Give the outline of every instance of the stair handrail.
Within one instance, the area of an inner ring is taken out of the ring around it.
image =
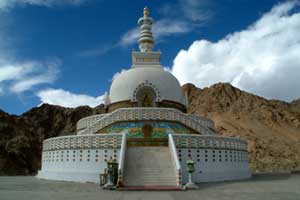
[[[123,131],[122,136],[121,146],[119,159],[118,172],[118,181],[117,186],[119,187],[123,185],[123,179],[124,169],[125,155],[127,142],[126,141],[126,135],[128,131],[126,130],[127,131]]]
[[[179,161],[179,158],[178,158],[176,146],[174,141],[172,133],[170,133],[168,134],[169,142],[169,148],[170,148],[173,159],[175,161],[176,171],[177,181],[177,185],[180,186],[182,184],[181,179],[182,178],[181,175],[181,165]]]
[[[176,152],[177,152],[174,140],[172,134],[167,135],[169,136],[169,140],[171,148],[171,150],[173,154],[175,162],[176,170],[181,170],[181,167],[178,156]]]

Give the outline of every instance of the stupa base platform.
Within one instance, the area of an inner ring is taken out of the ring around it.
[[[182,191],[183,189],[182,187],[174,186],[126,186],[128,187],[123,187],[117,188],[117,190],[122,191]]]

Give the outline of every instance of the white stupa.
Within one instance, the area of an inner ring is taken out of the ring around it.
[[[223,137],[216,134],[213,121],[203,117],[186,113],[188,104],[186,95],[184,94],[178,81],[172,74],[164,70],[160,63],[161,53],[153,50],[154,40],[152,34],[152,26],[153,20],[149,15],[149,11],[145,7],[143,16],[138,21],[140,28],[139,46],[140,51],[132,51],[132,65],[130,69],[120,74],[112,83],[109,94],[105,99],[107,114],[89,116],[78,121],[77,126],[77,132],[72,136],[64,136],[46,139],[43,143],[42,166],[37,176],[44,179],[99,183],[100,177],[104,177],[108,159],[114,159],[118,164],[118,187],[143,186],[180,187],[188,181],[187,160],[193,160],[195,164],[195,171],[193,175],[193,182],[205,182],[231,180],[249,178],[247,143],[239,138]]]

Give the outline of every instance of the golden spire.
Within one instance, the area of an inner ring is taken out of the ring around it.
[[[147,5],[144,9],[144,17],[148,17],[149,15],[149,11],[147,7]]]

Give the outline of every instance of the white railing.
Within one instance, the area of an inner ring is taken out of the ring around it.
[[[120,153],[119,159],[118,172],[118,186],[122,186],[123,184],[124,165],[125,159],[126,146],[127,142],[126,141],[126,137],[127,131],[124,131],[122,135],[122,139]]]
[[[99,114],[86,117],[81,119],[77,122],[77,126],[76,130],[79,131],[84,129],[90,126],[100,119],[107,115],[107,113],[103,114]]]
[[[172,137],[174,141],[175,146],[178,148],[202,148],[223,149],[233,149],[238,150],[247,151],[247,141],[239,138],[232,137],[228,137],[216,135],[206,135],[186,134],[173,134]]]
[[[109,148],[107,147],[119,149],[121,147],[122,135],[121,133],[110,133],[108,134],[100,134],[88,135],[84,135],[62,136],[56,137],[44,140],[43,143],[43,151],[57,150],[70,149],[79,149],[84,148],[82,149],[88,148],[86,149],[95,148]]]
[[[116,122],[123,121],[149,120],[166,120],[170,121],[179,122],[190,128],[195,130],[200,133],[204,135],[210,135],[215,133],[207,127],[209,126],[203,125],[208,123],[204,122],[200,123],[200,120],[192,117],[175,109],[171,108],[121,108],[110,113],[104,116],[88,127],[82,131],[77,133],[78,135],[93,134],[102,129]]]
[[[176,180],[178,186],[180,186],[182,182],[181,179],[182,181],[181,172],[181,167],[177,153],[175,142],[174,143],[173,137],[171,133],[168,134],[169,142],[169,146],[171,154],[172,160],[175,164],[175,168]]]
[[[192,118],[192,119],[197,121],[203,125],[208,127],[214,130],[215,128],[214,121],[210,119],[205,117],[199,116],[196,114],[185,114],[188,116]]]

